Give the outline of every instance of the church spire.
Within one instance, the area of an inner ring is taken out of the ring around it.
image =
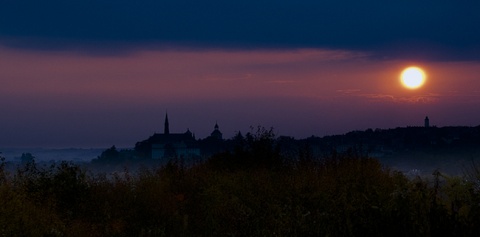
[[[166,113],[164,127],[164,134],[169,134],[169,126],[168,117],[168,113]]]

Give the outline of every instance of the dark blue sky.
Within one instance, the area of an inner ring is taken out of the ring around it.
[[[100,0],[60,1],[8,0],[3,2],[0,11],[0,42],[10,47],[20,47],[42,49],[77,49],[95,51],[113,51],[155,47],[234,48],[324,48],[369,51],[374,56],[381,58],[405,58],[439,60],[480,60],[480,13],[480,1],[448,1],[444,0],[428,1],[293,1],[248,0],[236,1],[213,0],[207,1],[153,1],[149,0],[139,1],[122,0],[112,1]]]

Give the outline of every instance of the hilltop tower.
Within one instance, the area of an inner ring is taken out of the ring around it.
[[[426,116],[424,122],[424,126],[425,128],[429,128],[429,120],[428,116]]]
[[[210,137],[217,139],[222,140],[223,138],[222,134],[219,129],[219,128],[217,121],[214,127],[214,131],[212,132]]]
[[[168,135],[169,133],[169,126],[168,117],[168,113],[166,113],[164,125],[164,134]]]

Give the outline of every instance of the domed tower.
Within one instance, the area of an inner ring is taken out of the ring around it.
[[[424,122],[424,126],[425,128],[429,128],[429,120],[428,116],[426,116]]]
[[[214,131],[211,133],[210,137],[217,139],[222,140],[223,138],[222,134],[219,129],[218,123],[216,123],[214,127]]]

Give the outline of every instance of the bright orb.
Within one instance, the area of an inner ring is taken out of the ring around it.
[[[417,67],[408,67],[402,71],[400,78],[402,83],[406,88],[411,89],[416,89],[420,87],[425,83],[426,75],[422,69]]]

